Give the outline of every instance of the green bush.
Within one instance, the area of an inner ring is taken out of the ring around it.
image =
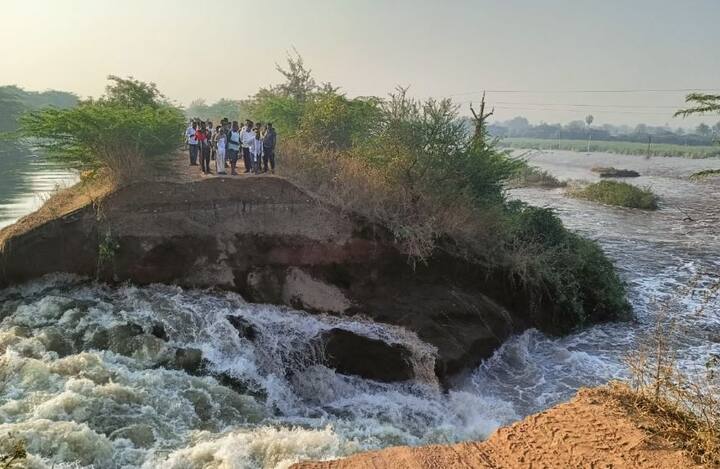
[[[534,207],[515,202],[509,205],[512,222],[510,226],[514,231],[512,241],[515,250],[534,254],[526,258],[526,273],[522,283],[530,295],[534,318],[548,331],[566,333],[588,324],[616,319],[628,319],[632,310],[626,299],[625,286],[618,276],[613,266],[596,243],[568,231],[551,209]]]
[[[458,114],[458,107],[449,100],[428,100],[423,102],[410,98],[402,87],[385,99],[349,99],[329,86],[317,87],[299,62],[290,60],[299,76],[289,78],[287,84],[260,91],[252,101],[253,118],[283,123],[288,133],[284,134],[278,153],[280,172],[322,199],[388,227],[412,262],[425,262],[439,250],[448,250],[486,268],[488,272],[507,274],[516,281],[516,293],[528,300],[533,324],[547,331],[564,333],[592,322],[628,317],[630,308],[625,299],[625,290],[612,265],[596,244],[569,232],[552,212],[506,201],[504,189],[508,181],[527,168],[526,163],[497,149],[493,140],[475,137]]]
[[[582,188],[571,190],[570,194],[575,197],[611,205],[648,210],[656,210],[658,207],[658,197],[648,188],[641,188],[627,183],[614,181],[601,181]]]
[[[181,144],[185,119],[179,108],[169,105],[153,84],[147,84],[131,79],[124,79],[110,76],[111,84],[107,88],[106,95],[98,100],[81,101],[76,107],[68,109],[49,108],[27,113],[20,118],[20,135],[32,139],[34,144],[47,150],[51,156],[77,166],[90,169],[105,168],[121,182],[128,182],[144,174],[148,169],[149,164],[176,150]]]

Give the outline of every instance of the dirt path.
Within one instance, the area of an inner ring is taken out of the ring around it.
[[[274,176],[270,173],[252,174],[244,174],[244,166],[241,158],[238,162],[238,175],[234,176],[230,175],[229,162],[227,165],[227,175],[216,175],[216,164],[214,160],[210,161],[211,174],[204,176],[200,170],[200,166],[189,166],[189,153],[185,150],[179,152],[171,157],[170,165],[165,172],[161,172],[158,179],[169,182],[189,182],[211,178],[218,178],[237,179],[251,177],[267,177]]]
[[[511,426],[499,429],[486,442],[471,442],[452,445],[436,445],[421,447],[396,447],[376,452],[360,454],[341,460],[322,462],[308,462],[295,465],[292,469],[410,469],[529,468],[684,468],[697,467],[689,457],[666,441],[652,434],[640,420],[631,416],[619,402],[605,392],[595,389],[583,389],[571,401],[525,419]]]

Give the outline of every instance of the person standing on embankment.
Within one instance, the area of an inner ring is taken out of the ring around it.
[[[255,139],[255,133],[253,130],[253,122],[247,119],[246,122],[240,133],[242,148],[242,154],[245,167],[245,173],[250,173],[252,169],[252,163],[250,151],[250,148]]]
[[[197,128],[197,123],[193,121],[186,131],[186,139],[188,146],[189,150],[190,166],[196,166],[197,164],[198,151]]]
[[[275,157],[276,133],[272,123],[268,122],[265,131],[263,138],[263,160],[264,172],[267,172],[269,167],[272,173],[274,173],[275,165]]]
[[[216,145],[216,175],[225,175],[226,146],[227,138],[224,128],[219,127],[217,132]]]
[[[241,143],[241,136],[238,123],[237,121],[233,121],[231,129],[227,136],[227,156],[229,160],[231,168],[231,175],[237,175],[236,169]]]

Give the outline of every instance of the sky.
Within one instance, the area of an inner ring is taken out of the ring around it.
[[[683,105],[684,90],[691,89],[720,90],[720,27],[720,0],[415,0],[274,0],[258,1],[236,0],[0,0],[0,85],[15,84],[29,90],[59,89],[93,97],[102,94],[109,73],[155,82],[164,94],[185,106],[195,99],[244,98],[281,78],[274,68],[295,47],[319,81],[330,81],[350,95],[386,95],[399,85],[408,86],[415,97],[452,97],[467,111],[468,102],[478,102],[484,89],[499,121],[521,114],[534,122],[566,122],[594,114],[596,123],[670,125],[688,127],[703,121],[714,124],[720,117],[673,119],[672,112]]]

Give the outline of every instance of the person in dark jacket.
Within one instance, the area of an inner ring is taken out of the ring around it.
[[[274,174],[275,164],[275,149],[277,137],[275,129],[273,127],[272,123],[268,122],[266,126],[263,138],[263,160],[264,172],[267,172],[269,167]]]

